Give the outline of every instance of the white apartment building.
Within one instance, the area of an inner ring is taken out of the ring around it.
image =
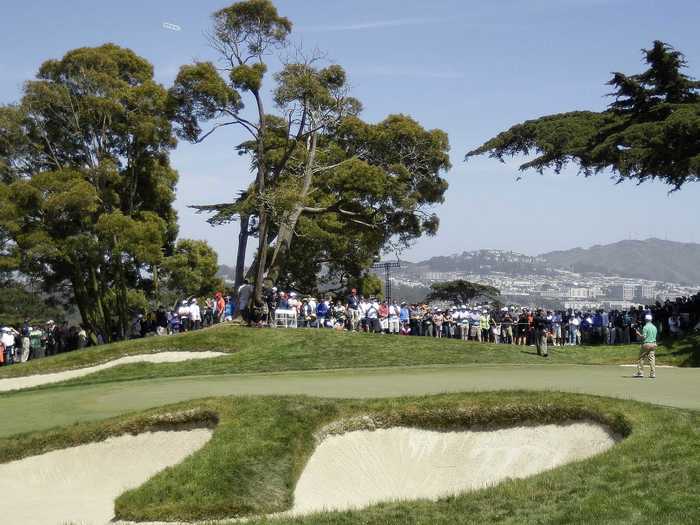
[[[589,289],[584,287],[570,287],[568,293],[568,297],[573,300],[581,299],[585,299],[589,297]]]

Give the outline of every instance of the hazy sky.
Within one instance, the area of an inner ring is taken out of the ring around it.
[[[535,173],[516,183],[518,162],[503,164],[485,157],[463,162],[464,153],[512,124],[546,114],[579,109],[602,110],[608,102],[606,82],[613,70],[636,74],[642,69],[640,49],[661,38],[687,54],[690,74],[700,78],[700,41],[697,37],[700,3],[696,0],[434,0],[278,0],[278,10],[294,22],[294,38],[307,49],[318,47],[348,71],[354,94],[365,104],[364,118],[375,122],[392,113],[408,113],[427,127],[445,129],[450,135],[453,168],[447,175],[450,185],[445,203],[437,208],[442,223],[437,237],[421,240],[403,256],[411,260],[481,248],[510,249],[528,254],[650,236],[700,243],[700,185],[696,184],[668,196],[668,187],[658,184],[616,186],[605,176],[586,179],[569,174],[540,176]],[[43,60],[61,57],[68,49],[111,42],[131,48],[154,64],[157,79],[168,87],[182,63],[215,58],[202,33],[210,26],[210,13],[229,2],[202,0],[123,0],[116,2],[101,0],[1,0],[0,21],[0,103],[18,100],[22,81],[32,77]],[[251,180],[247,160],[236,155],[232,146],[243,140],[243,133],[225,128],[200,145],[180,144],[171,158],[180,175],[177,197],[181,237],[205,238],[219,251],[221,263],[233,264],[237,225],[212,228],[186,205],[226,201]],[[162,28],[164,21],[182,26],[179,32]]]

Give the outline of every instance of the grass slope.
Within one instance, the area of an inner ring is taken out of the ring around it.
[[[121,366],[70,381],[75,384],[178,376],[352,368],[490,363],[497,364],[618,364],[635,362],[638,352],[637,346],[556,347],[551,349],[548,361],[539,357],[531,347],[474,343],[448,339],[441,340],[424,337],[405,337],[317,330],[263,330],[224,325],[205,330],[167,337],[156,337],[117,343],[73,352],[0,369],[0,379],[85,367],[112,360],[125,355],[184,350],[215,350],[232,354],[211,360],[169,364],[144,363]],[[700,366],[700,335],[661,345],[657,353],[657,364],[681,366]]]
[[[528,423],[547,423],[583,419],[595,419],[628,437],[607,453],[523,480],[509,481],[493,487],[432,502],[420,501],[381,504],[357,511],[314,515],[296,519],[282,519],[274,523],[324,524],[501,523],[700,523],[700,448],[700,413],[605,398],[558,393],[496,392],[363,401],[319,399],[300,397],[212,398],[159,408],[143,414],[122,417],[99,423],[82,423],[49,432],[0,439],[0,462],[55,449],[105,438],[111,435],[161,428],[170,421],[177,426],[217,424],[212,438],[203,448],[178,465],[166,469],[141,486],[122,495],[115,504],[117,518],[140,520],[211,519],[279,512],[291,507],[294,484],[314,447],[314,432],[333,421],[358,422],[357,416],[369,415],[378,426],[387,427],[399,425],[441,430],[470,427],[500,427]],[[268,522],[262,517],[251,523]]]

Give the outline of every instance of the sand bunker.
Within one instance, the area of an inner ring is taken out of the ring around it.
[[[317,511],[357,508],[384,501],[426,498],[433,499],[464,491],[482,488],[509,478],[522,478],[603,452],[613,446],[615,441],[604,427],[589,423],[574,423],[565,425],[549,425],[521,427],[490,431],[437,432],[401,427],[371,431],[355,431],[328,437],[319,444],[301,475],[295,490],[292,514],[304,514]]]
[[[213,431],[206,429],[197,429],[189,431],[156,432],[110,438],[104,441],[52,452],[0,465],[0,494],[4,495],[2,505],[2,522],[10,524],[45,525],[72,523],[83,525],[104,525],[113,518],[114,500],[126,490],[139,486],[162,469],[178,463],[204,445],[211,437]]]
[[[46,384],[54,383],[88,375],[95,372],[122,365],[142,362],[155,363],[168,363],[199,359],[207,359],[226,355],[225,353],[209,351],[173,351],[148,354],[144,354],[122,357],[109,362],[93,366],[60,372],[3,379],[0,380],[0,392],[29,388]]]

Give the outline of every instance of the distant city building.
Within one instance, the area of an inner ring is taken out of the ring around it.
[[[573,300],[580,299],[585,299],[590,296],[589,289],[582,287],[573,287],[568,290],[568,297]]]
[[[654,299],[656,296],[656,289],[655,285],[640,285],[635,288],[635,299]]]
[[[592,286],[589,290],[589,297],[600,297],[605,295],[602,287],[600,286]]]
[[[600,304],[594,301],[574,300],[576,301],[564,301],[563,305],[565,309],[578,310],[589,310],[599,308]]]
[[[628,310],[633,307],[638,307],[639,305],[635,303],[628,301],[609,301],[608,302],[604,302],[601,306],[606,309],[613,310]]]
[[[621,284],[608,287],[608,294],[607,294],[610,299],[614,299],[624,301],[630,301],[635,298],[636,291],[636,287],[633,285],[625,284]]]
[[[543,297],[550,298],[563,298],[567,297],[567,295],[558,290],[554,289],[552,290],[544,290],[539,294]]]

